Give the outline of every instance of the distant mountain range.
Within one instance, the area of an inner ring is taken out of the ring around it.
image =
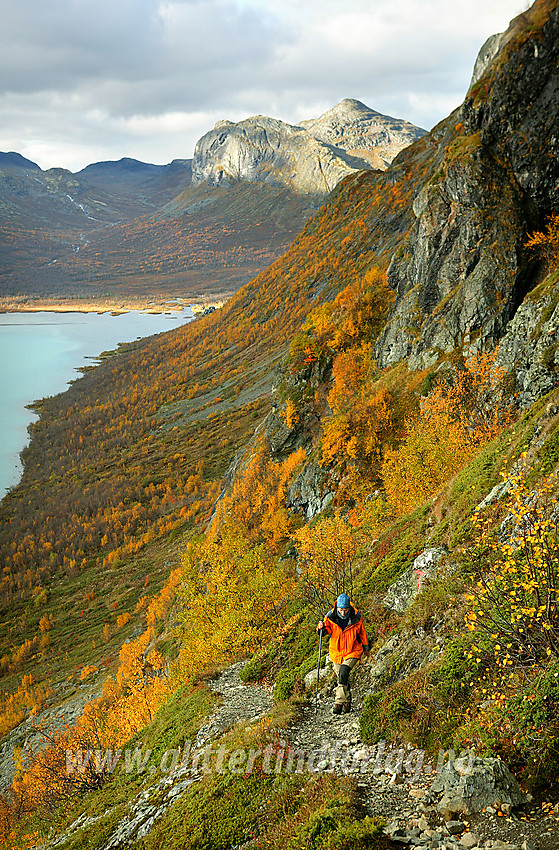
[[[45,170],[16,152],[0,153],[0,306],[8,307],[31,301],[79,300],[92,304],[119,301],[131,304],[177,296],[195,300],[232,293],[281,254],[324,198],[344,177],[361,169],[386,168],[398,152],[426,132],[407,122],[382,115],[356,100],[346,99],[320,117],[293,125],[260,115],[236,123],[221,121],[197,142],[193,159],[177,159],[166,165],[154,165],[129,158],[91,164],[75,174],[61,167]]]

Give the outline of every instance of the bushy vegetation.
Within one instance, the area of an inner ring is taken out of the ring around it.
[[[39,825],[48,805],[56,833],[85,811],[98,817],[66,845],[101,847],[124,812],[127,801],[153,780],[105,771],[64,772],[67,748],[114,748],[150,742],[157,753],[194,737],[215,702],[203,679],[238,657],[250,658],[241,678],[274,685],[274,712],[252,728],[236,727],[226,734],[228,743],[265,745],[295,718],[307,674],[318,662],[316,622],[341,589],[350,591],[366,618],[371,645],[389,653],[361,714],[361,731],[366,740],[402,739],[434,751],[441,746],[469,744],[479,752],[500,754],[531,784],[548,782],[559,763],[557,744],[559,625],[557,621],[557,510],[553,484],[543,480],[558,466],[555,393],[519,417],[508,378],[490,353],[441,355],[435,369],[412,372],[405,363],[379,370],[373,348],[394,300],[386,272],[390,258],[404,259],[417,191],[476,150],[481,140],[449,121],[401,155],[389,174],[362,173],[344,180],[283,256],[215,313],[163,337],[122,347],[60,397],[42,401],[22,483],[3,501],[1,611],[10,628],[0,636],[3,732],[42,707],[50,697],[50,677],[96,683],[98,693],[71,728],[60,730],[29,765],[20,760],[12,791],[0,808],[0,823],[7,848],[46,835]],[[337,777],[289,775],[283,770],[239,775],[231,771],[195,778],[143,840],[143,847],[204,847],[211,850],[254,841],[254,846],[317,850],[383,846],[379,823],[364,816],[352,782]],[[403,615],[387,610],[383,596],[427,546],[447,548],[445,567],[432,578],[418,577],[413,599]],[[291,485],[306,466],[319,472],[330,505],[310,521],[287,506]],[[503,465],[510,471],[509,502],[494,492],[483,511],[475,509],[498,481]],[[274,422],[286,438],[277,449],[262,421],[273,405]],[[554,218],[530,247],[556,245]],[[284,359],[283,381],[270,401],[270,374]],[[530,468],[522,475],[516,462],[524,452]],[[543,362],[553,365],[553,351],[544,350]],[[490,92],[482,80],[475,96]]]

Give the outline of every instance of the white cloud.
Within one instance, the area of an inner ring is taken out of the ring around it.
[[[356,97],[376,109],[431,127],[460,102],[465,92],[478,49],[489,35],[507,27],[509,19],[526,7],[522,0],[467,0],[459,5],[443,0],[333,0],[97,0],[18,0],[0,0],[0,150],[15,149],[47,168],[55,164],[77,169],[91,161],[132,156],[157,163],[190,156],[196,139],[223,117],[235,120],[260,112],[294,122],[320,113],[345,97]]]

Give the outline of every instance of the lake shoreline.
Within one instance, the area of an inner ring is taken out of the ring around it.
[[[78,310],[62,301],[55,305],[35,304],[36,309],[4,310],[0,313],[0,383],[4,389],[0,409],[0,499],[21,481],[23,470],[20,454],[29,443],[29,427],[40,413],[41,402],[48,398],[65,393],[76,382],[107,359],[109,352],[117,351],[120,346],[183,327],[195,318],[194,311],[187,304],[166,305],[166,309],[155,310],[153,302],[148,310]]]
[[[160,314],[176,312],[189,308],[195,315],[201,313],[209,307],[222,307],[226,299],[221,296],[211,294],[203,299],[195,301],[180,298],[158,301],[141,299],[122,302],[107,301],[103,300],[96,301],[78,300],[34,300],[30,302],[13,298],[0,298],[0,314],[15,313],[35,313],[39,312],[62,313],[90,313],[119,315],[131,312],[143,312],[153,314]]]

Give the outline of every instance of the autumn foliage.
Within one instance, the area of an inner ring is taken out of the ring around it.
[[[269,641],[283,623],[282,614],[284,602],[293,592],[293,578],[278,564],[278,560],[267,545],[252,543],[230,522],[221,528],[218,540],[189,546],[183,559],[184,571],[180,594],[182,608],[181,645],[179,665],[182,677],[200,674],[206,667],[219,665],[239,656],[252,653]]]
[[[323,420],[322,454],[326,463],[339,458],[349,458],[361,464],[378,465],[383,443],[391,433],[392,417],[389,393],[385,387],[377,386],[372,382],[372,353],[370,344],[362,343],[358,348],[337,354],[333,364],[333,385],[328,396],[328,404],[333,412]]]
[[[302,448],[295,451],[282,461],[274,461],[270,459],[264,441],[258,440],[252,455],[244,467],[238,470],[231,488],[220,498],[209,532],[209,537],[216,537],[223,522],[232,522],[249,541],[265,540],[275,546],[288,536],[293,521],[285,506],[287,487],[293,475],[305,460],[305,452]]]
[[[559,577],[559,528],[557,516],[556,478],[547,478],[534,489],[528,487],[526,469],[520,464],[506,478],[509,488],[508,502],[507,541],[497,542],[488,535],[482,511],[476,512],[476,524],[478,528],[478,561],[482,566],[477,572],[472,592],[466,597],[470,607],[465,617],[467,626],[472,633],[489,637],[495,662],[505,679],[519,670],[539,666],[559,657],[559,613],[557,608]],[[473,651],[480,651],[474,644]]]
[[[358,551],[359,535],[346,518],[338,513],[332,517],[320,517],[312,526],[306,525],[294,535],[299,561],[303,569],[300,589],[304,598],[313,608],[318,616],[323,616],[337,596],[343,592],[353,594],[354,566]]]
[[[38,723],[36,730],[44,738],[44,745],[34,757],[25,759],[16,751],[17,771],[9,796],[0,801],[0,818],[4,818],[4,837],[8,836],[13,820],[48,805],[55,805],[85,792],[101,787],[111,773],[111,765],[105,754],[109,750],[114,752],[152,720],[157,709],[177,686],[178,682],[169,676],[168,665],[155,646],[155,626],[168,615],[183,572],[178,569],[172,572],[162,590],[143,607],[146,613],[146,628],[138,637],[122,644],[116,677],[106,677],[101,697],[88,702],[74,725],[66,725],[56,731],[43,722]],[[9,724],[13,705],[21,705],[23,698],[33,705],[31,714],[38,711],[48,694],[43,686],[37,685],[27,676],[17,694],[5,702],[5,722]],[[81,755],[75,755],[76,765],[72,761],[73,755],[83,751],[91,754],[83,761]],[[97,670],[90,665],[82,670],[89,676]]]
[[[545,261],[547,273],[553,271],[559,264],[559,213],[553,213],[547,219],[546,224],[543,230],[533,232],[525,243],[526,247],[539,257]]]
[[[407,419],[405,437],[396,449],[387,449],[382,466],[382,473],[389,509],[397,515],[405,514],[434,494],[450,479],[494,436],[500,432],[510,419],[511,403],[501,385],[505,370],[496,366],[492,355],[484,353],[466,360],[462,367],[454,369],[446,381],[443,377],[432,391],[421,401],[419,413]]]

